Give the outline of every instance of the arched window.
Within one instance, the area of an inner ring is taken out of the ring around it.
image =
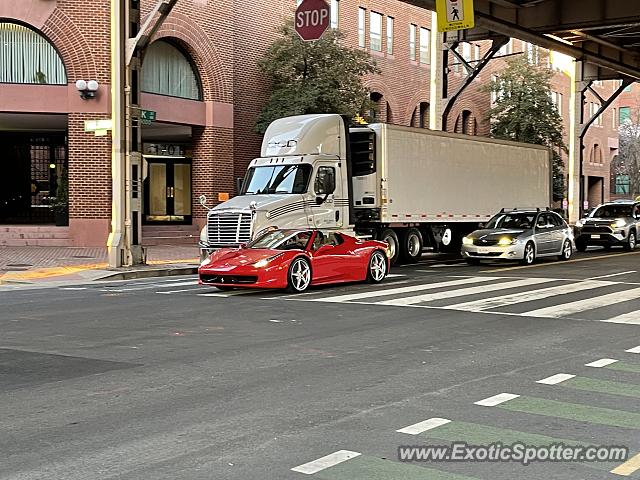
[[[593,147],[591,153],[590,163],[595,164],[602,164],[603,162],[602,150],[599,144],[595,143]]]
[[[45,84],[67,85],[67,78],[64,65],[58,53],[48,40],[37,32],[27,27],[14,23],[0,22],[0,83]]]
[[[414,110],[411,119],[410,126],[414,127],[425,128],[429,128],[429,102],[420,102],[418,106]]]
[[[150,93],[197,100],[201,99],[200,87],[197,75],[191,63],[182,51],[167,41],[159,40],[149,46],[145,56],[142,71],[142,91]]]
[[[463,110],[456,120],[455,127],[455,132],[470,135],[477,135],[477,122],[475,117],[471,111],[467,110]]]

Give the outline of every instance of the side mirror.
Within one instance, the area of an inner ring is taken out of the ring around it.
[[[479,229],[483,229],[486,225],[485,223],[479,223],[478,226]]]
[[[322,196],[317,195],[315,200],[317,206],[318,205],[322,205],[326,200],[328,195]]]

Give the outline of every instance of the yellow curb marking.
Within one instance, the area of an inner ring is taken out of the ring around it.
[[[638,454],[633,457],[609,472],[611,473],[623,476],[629,476],[635,472],[640,469],[640,454]]]
[[[572,260],[565,261],[560,263],[562,265],[571,263],[575,263],[609,258],[614,257],[633,255],[638,255],[640,252],[627,252],[623,253],[604,255],[593,257],[583,258]],[[526,266],[518,266],[510,267],[488,270],[484,270],[479,273],[499,272],[506,271],[524,269],[540,267],[545,266],[551,265],[547,263],[537,264]]]

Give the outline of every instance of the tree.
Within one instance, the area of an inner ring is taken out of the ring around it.
[[[258,133],[263,133],[271,121],[285,116],[316,113],[337,113],[353,117],[367,113],[372,109],[372,103],[363,81],[363,75],[380,73],[374,60],[364,51],[347,47],[341,44],[344,34],[337,30],[331,30],[325,33],[322,38],[314,42],[306,42],[300,39],[293,26],[292,21],[287,21],[277,29],[281,36],[269,48],[265,55],[259,62],[259,67],[272,82],[272,92],[268,102],[257,118],[255,128]]]
[[[488,85],[481,87],[481,91],[492,92],[496,100],[488,115],[491,120],[491,133],[494,138],[510,140],[547,146],[553,151],[553,200],[558,201],[563,199],[565,194],[564,165],[561,154],[568,151],[563,138],[562,118],[550,96],[550,81],[554,74],[552,70],[530,64],[525,56],[521,55],[507,60],[507,67],[502,72],[499,78],[494,80]]]
[[[631,198],[637,197],[640,193],[640,105],[635,108],[635,118],[629,118],[620,125],[619,132],[619,157],[612,174],[615,176],[624,176],[628,181],[629,191],[627,192]]]

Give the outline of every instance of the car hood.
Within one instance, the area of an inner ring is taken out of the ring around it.
[[[255,202],[255,206],[256,210],[271,210],[279,206],[302,200],[300,194],[270,194],[268,195],[242,195],[234,197],[227,201],[218,205],[210,210],[211,213],[218,213],[230,210],[236,211],[241,210],[250,211],[252,202]]]
[[[519,236],[527,230],[519,229],[484,229],[482,230],[478,230],[474,232],[469,236],[475,239],[493,239],[497,237],[510,236],[515,237]]]
[[[281,250],[243,248],[241,249],[222,249],[217,251],[212,254],[210,262],[204,266],[207,268],[212,268],[230,266],[242,266],[251,265],[263,259],[285,252]]]

